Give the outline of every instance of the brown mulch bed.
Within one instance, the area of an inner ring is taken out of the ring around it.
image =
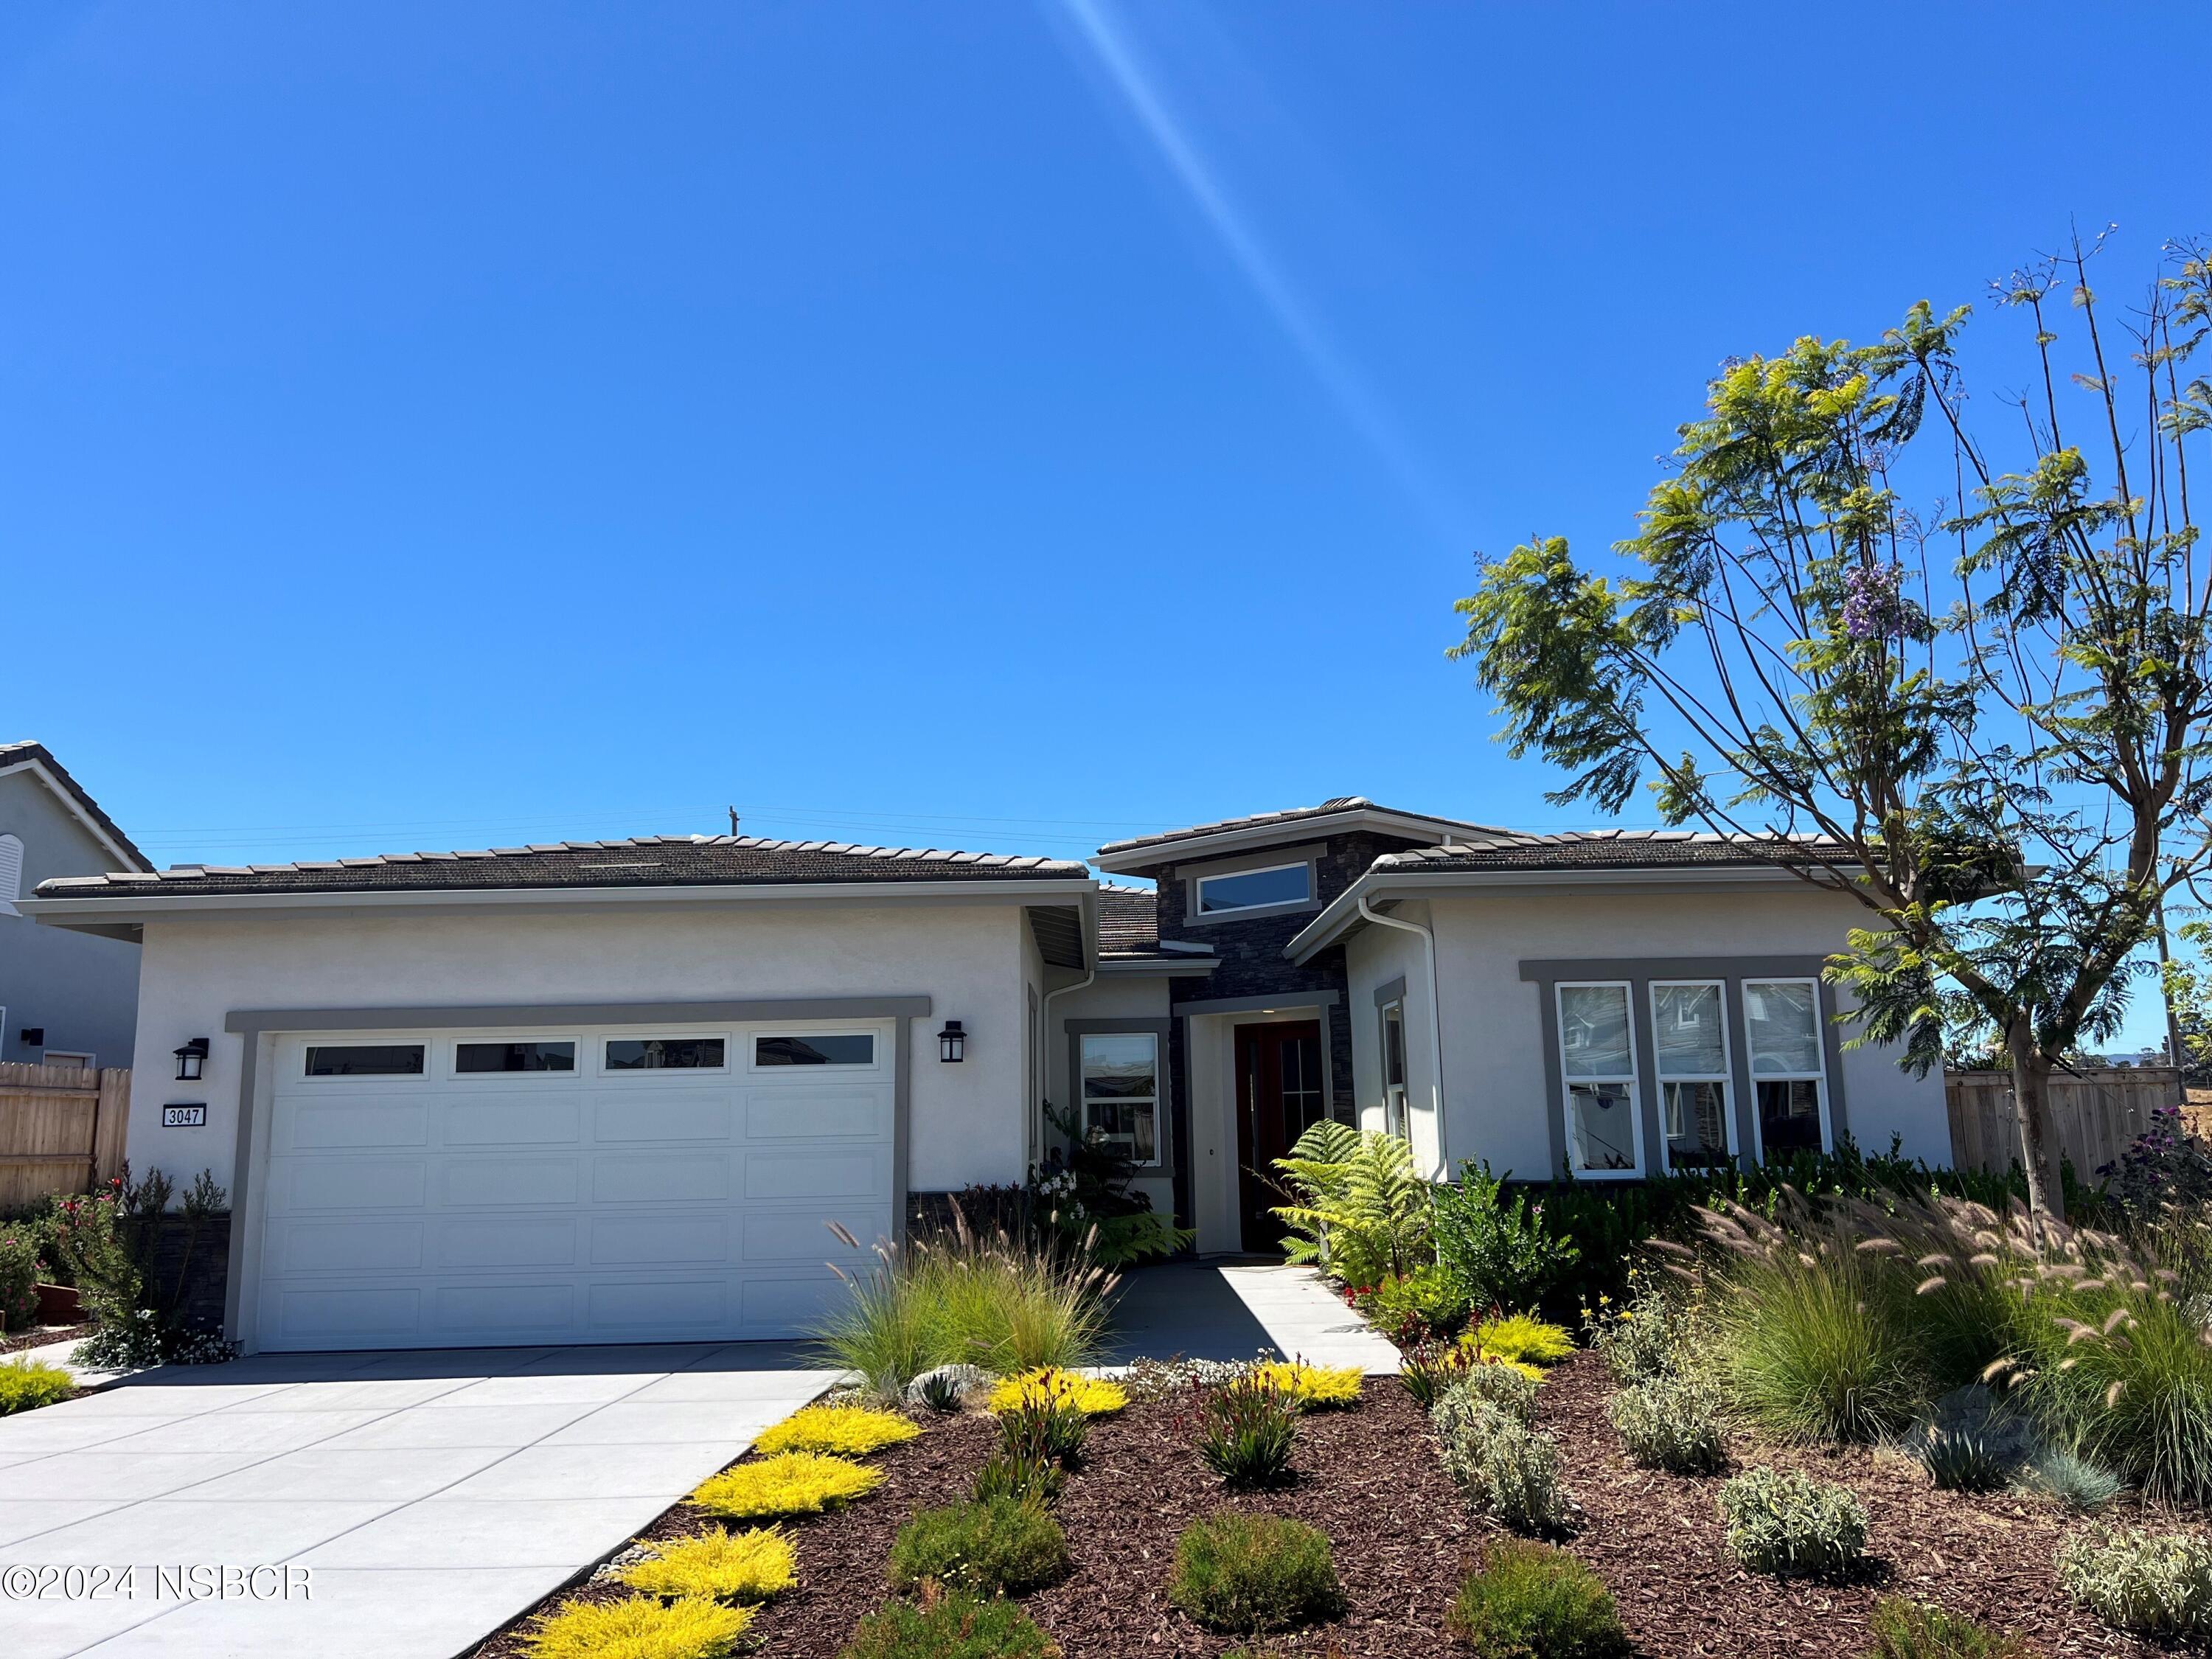
[[[38,1327],[0,1336],[0,1355],[64,1341],[76,1341],[89,1338],[96,1329],[95,1324],[89,1322],[64,1327]]]
[[[1441,1628],[1460,1576],[1495,1528],[1467,1512],[1428,1440],[1425,1418],[1393,1380],[1370,1379],[1359,1409],[1302,1418],[1294,1485],[1276,1492],[1227,1495],[1192,1453],[1188,1395],[1144,1404],[1092,1423],[1083,1468],[1070,1478],[1056,1506],[1074,1559],[1068,1579],[1024,1600],[1030,1614],[1075,1659],[1212,1659],[1246,1644],[1306,1659],[1438,1659],[1455,1651]],[[1583,1517],[1567,1547],[1593,1565],[1613,1589],[1638,1652],[1650,1659],[1851,1659],[1867,1645],[1867,1616],[1881,1595],[1905,1593],[2018,1632],[2039,1656],[2144,1659],[2155,1650],[2110,1632],[2067,1603],[2053,1582],[2053,1548],[2072,1522],[2055,1506],[2022,1497],[1938,1492],[1909,1461],[1875,1452],[1800,1453],[1734,1441],[1735,1463],[1796,1464],[1851,1486],[1870,1514],[1868,1570],[1850,1583],[1781,1581],[1743,1571],[1725,1549],[1715,1501],[1722,1477],[1686,1480],[1630,1464],[1602,1413],[1610,1386],[1597,1356],[1583,1353],[1555,1370],[1540,1395],[1539,1421],[1560,1440],[1565,1479]],[[923,1437],[869,1459],[886,1477],[876,1492],[841,1513],[787,1523],[798,1546],[799,1584],[761,1609],[753,1628],[760,1654],[833,1659],[861,1616],[884,1599],[886,1560],[897,1528],[917,1510],[957,1499],[996,1438],[991,1419],[969,1414],[927,1419]],[[1176,1537],[1189,1522],[1225,1504],[1307,1521],[1329,1535],[1350,1604],[1343,1619],[1316,1630],[1256,1641],[1206,1632],[1167,1603]],[[569,1595],[597,1599],[626,1594],[605,1576],[551,1599],[477,1648],[476,1659],[523,1659],[528,1618]],[[696,1530],[707,1517],[680,1504],[642,1534],[654,1540]]]

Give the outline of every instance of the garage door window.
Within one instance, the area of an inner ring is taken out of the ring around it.
[[[455,1071],[462,1074],[486,1074],[549,1072],[570,1073],[575,1069],[575,1044],[572,1042],[464,1042],[457,1045]]]
[[[755,1066],[873,1066],[875,1059],[873,1034],[840,1034],[763,1036],[755,1040]]]
[[[310,1045],[305,1050],[305,1074],[311,1077],[421,1075],[424,1070],[424,1046],[420,1044]]]
[[[605,1045],[605,1066],[608,1071],[659,1069],[721,1069],[726,1064],[726,1045],[723,1038],[611,1039]]]

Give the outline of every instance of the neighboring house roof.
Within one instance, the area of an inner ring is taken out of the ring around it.
[[[152,868],[150,861],[42,743],[28,740],[0,744],[0,775],[23,769],[43,780],[95,837],[130,870],[145,872]]]
[[[1233,818],[1112,842],[1100,848],[1096,861],[1103,869],[1130,872],[1170,861],[1249,846],[1266,846],[1310,832],[1322,835],[1365,828],[1415,841],[1510,835],[1512,831],[1380,805],[1363,796],[1335,797],[1317,805]]]
[[[888,848],[823,841],[795,842],[728,836],[663,836],[241,866],[179,866],[161,872],[50,879],[37,889],[40,898],[314,893],[449,890],[605,888],[1088,878],[1083,864],[1043,858],[934,849]]]
[[[1126,956],[1156,953],[1158,947],[1156,896],[1152,890],[1101,884],[1097,915],[1098,949],[1102,955]]]
[[[1446,845],[1382,855],[1370,868],[1375,871],[1534,870],[1624,869],[1693,866],[1802,865],[1844,850],[1840,844],[1818,837],[1778,837],[1686,831],[1622,830],[1550,834],[1517,833],[1478,843]]]

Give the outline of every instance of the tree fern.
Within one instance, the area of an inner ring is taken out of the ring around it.
[[[1273,1212],[1291,1231],[1284,1244],[1290,1261],[1310,1263],[1348,1283],[1373,1285],[1387,1274],[1401,1274],[1431,1259],[1431,1212],[1429,1186],[1415,1173],[1407,1142],[1381,1133],[1359,1133],[1345,1124],[1326,1121],[1310,1127],[1276,1166],[1291,1185],[1297,1201]]]

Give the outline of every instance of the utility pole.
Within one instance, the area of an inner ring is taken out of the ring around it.
[[[729,834],[733,837],[738,836],[740,819],[738,811],[734,805],[730,805],[726,808],[729,820]]]

